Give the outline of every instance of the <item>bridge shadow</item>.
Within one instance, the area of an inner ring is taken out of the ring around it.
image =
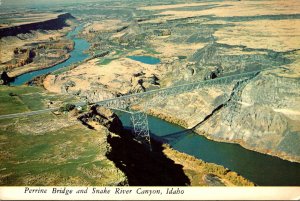
[[[175,143],[180,140],[184,137],[191,135],[193,132],[193,130],[191,129],[186,129],[181,131],[180,131],[167,134],[168,135],[159,136],[153,133],[150,134],[153,139],[160,142],[168,144],[170,144],[170,142],[174,143],[175,141]]]
[[[149,151],[145,145],[141,144],[135,140],[134,140],[131,129],[127,128],[120,132],[115,135],[110,135],[108,138],[108,142],[111,147],[111,151],[107,155],[108,159],[112,160],[120,170],[122,170],[126,175],[128,179],[128,184],[131,186],[185,186],[190,184],[190,181],[183,171],[182,165],[175,164],[174,161],[166,157],[163,152],[163,141],[152,140],[152,152]]]

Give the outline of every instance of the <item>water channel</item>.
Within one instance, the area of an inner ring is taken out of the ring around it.
[[[73,50],[70,53],[70,58],[61,63],[56,65],[49,68],[39,70],[23,74],[17,77],[16,77],[14,81],[9,84],[13,86],[19,85],[22,85],[38,76],[46,74],[54,71],[59,69],[84,60],[84,59],[88,58],[89,54],[83,52],[88,49],[90,45],[86,40],[79,38],[75,37],[83,27],[84,26],[79,26],[74,29],[68,33],[66,37],[73,40],[75,45]]]
[[[300,186],[300,163],[295,163],[280,159],[280,158],[271,156],[248,150],[237,144],[233,144],[213,141],[191,131],[177,125],[173,124],[152,116],[148,116],[149,126],[151,137],[169,144],[175,149],[181,152],[183,152],[205,161],[221,165],[242,175],[258,185],[265,186]],[[132,129],[130,118],[130,114],[122,112],[118,112],[118,115],[122,121],[123,125],[128,128]]]
[[[205,161],[222,165],[238,173],[259,185],[270,186],[283,186],[300,185],[300,163],[295,163],[283,160],[279,158],[270,156],[245,149],[239,145],[212,141],[191,131],[157,118],[148,115],[150,129],[152,137],[163,141],[171,145],[174,149],[188,154]],[[83,60],[87,58],[89,55],[82,52],[89,48],[89,43],[83,39],[76,38],[76,35],[82,27],[80,26],[75,29],[66,36],[73,39],[75,43],[74,49],[71,53],[71,57],[64,62],[53,67],[24,74],[16,78],[14,82],[10,85],[21,85],[37,76],[42,75]],[[130,127],[130,116],[126,113],[119,113],[121,120],[126,127]],[[153,64],[160,61],[146,58],[146,60]],[[144,61],[145,57],[134,57],[135,60]]]

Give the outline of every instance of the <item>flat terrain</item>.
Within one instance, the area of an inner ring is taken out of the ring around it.
[[[103,128],[96,131],[89,129],[82,125],[75,117],[70,114],[63,114],[57,115],[50,113],[46,113],[40,115],[0,120],[0,137],[1,141],[0,156],[1,160],[0,171],[0,185],[10,186],[27,185],[46,185],[50,186],[57,185],[70,185],[74,186],[85,185],[116,185],[126,181],[125,177],[106,156],[108,149],[108,145],[106,141],[107,130]],[[55,104],[72,100],[62,96],[53,96],[53,94],[46,93],[41,89],[34,87],[5,87],[1,86],[1,104],[0,114],[15,113],[45,108],[44,101],[50,100]],[[17,96],[7,96],[7,93],[13,93]]]
[[[56,17],[60,14],[56,13],[34,13],[30,12],[20,13],[13,12],[11,13],[1,13],[1,15],[0,28],[4,28],[18,26],[31,23],[42,22],[48,20],[58,18]]]
[[[47,93],[40,88],[36,87],[27,87],[23,86],[19,87],[14,87],[0,86],[0,99],[1,103],[0,108],[0,113],[1,115],[18,113],[38,110],[45,109],[53,107],[59,107],[65,102],[76,102],[77,98],[72,97],[64,95],[59,95],[51,93]]]

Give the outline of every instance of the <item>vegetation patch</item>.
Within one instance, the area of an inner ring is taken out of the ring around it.
[[[59,104],[62,102],[73,102],[78,101],[76,98],[64,95],[58,95],[49,93],[45,93],[42,88],[38,87],[34,87],[20,86],[16,87],[4,86],[0,86],[0,115],[11,114],[39,110],[48,108],[48,106],[55,105],[55,103]]]
[[[101,65],[106,65],[110,63],[112,61],[116,59],[117,58],[104,58],[102,59],[96,64]]]
[[[116,168],[112,162],[106,159],[105,155],[107,151],[106,136],[106,130],[97,131],[88,129],[78,123],[73,125],[66,120],[64,116],[56,117],[52,115],[40,115],[33,118],[15,119],[10,122],[1,120],[0,123],[0,138],[3,143],[0,149],[1,154],[0,175],[0,184],[3,185],[81,185],[108,185],[117,184],[124,181],[124,175]],[[43,120],[43,124],[48,124],[54,127],[58,117],[60,121],[67,122],[63,127],[57,130],[50,131],[46,129],[37,134],[18,129],[21,126],[35,127],[36,118]]]

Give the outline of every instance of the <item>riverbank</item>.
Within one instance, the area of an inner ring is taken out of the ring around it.
[[[277,157],[293,162],[300,162],[299,154],[300,150],[294,142],[298,140],[299,122],[299,91],[297,87],[299,83],[296,79],[286,78],[282,72],[280,77],[277,74],[279,70],[273,71],[274,70],[261,73],[251,80],[229,85],[219,85],[169,97],[160,103],[153,102],[154,105],[148,109],[148,113],[152,115],[181,126],[187,129],[191,129],[198,134],[215,141],[239,144],[249,150]],[[229,97],[233,96],[233,88],[240,87],[234,100],[230,100]]]
[[[8,73],[9,77],[13,78],[14,80],[14,78],[22,75],[28,73],[44,69],[47,69],[59,64],[63,63],[64,62],[70,58],[70,55],[68,54],[63,56],[66,57],[61,60],[59,60],[52,64],[51,65],[39,66],[25,67],[27,68],[18,69],[11,71]],[[73,47],[71,50],[72,51]]]
[[[78,26],[68,33],[66,37],[69,39],[73,39],[72,43],[72,47],[68,49],[72,49],[72,51],[67,51],[69,52],[68,56],[69,58],[51,67],[45,68],[39,70],[33,71],[30,73],[26,73],[19,76],[15,78],[15,80],[10,84],[13,85],[20,85],[25,83],[41,75],[45,75],[46,74],[51,73],[57,70],[77,63],[83,61],[89,57],[89,54],[85,53],[84,53],[89,47],[89,43],[83,39],[77,38],[75,37],[78,33],[84,27],[80,26]]]
[[[244,177],[252,181],[261,186],[288,186],[299,185],[300,177],[300,163],[293,163],[282,159],[246,149],[237,144],[218,142],[211,140],[209,140],[203,136],[192,131],[160,119],[150,115],[148,115],[148,124],[151,136],[155,139],[157,139],[162,142],[168,144],[174,149],[207,162],[221,165],[233,171],[237,172]],[[131,128],[130,115],[126,113],[117,113],[121,119],[124,126]]]
[[[9,77],[18,79],[18,77],[32,72],[45,69],[50,68],[64,62],[70,58],[70,52],[74,49],[75,43],[68,38],[68,34],[76,25],[75,19],[71,14],[67,13],[59,14],[61,13],[44,13],[46,14],[39,13],[31,14],[26,12],[19,16],[18,13],[14,13],[18,16],[14,21],[16,22],[8,27],[1,28],[0,32],[3,32],[0,38],[0,43],[1,49],[6,51],[0,51],[0,71],[3,71],[7,73]],[[37,20],[39,15],[44,16],[39,20]]]
[[[184,118],[180,118],[180,116],[175,114],[173,115],[169,113],[165,113],[163,110],[150,108],[147,112],[148,114],[159,118],[163,120],[180,126],[186,129],[190,129],[194,132],[208,139],[213,141],[226,143],[237,144],[241,146],[246,149],[271,156],[281,158],[279,159],[285,160],[291,162],[295,162],[300,163],[300,160],[294,157],[292,157],[283,152],[279,152],[273,153],[275,152],[270,149],[264,149],[260,147],[258,147],[250,146],[241,139],[240,140],[236,139],[231,139],[221,138],[214,135],[213,136],[211,132],[205,131],[205,129],[198,129],[194,127],[197,125],[193,126],[192,127],[190,122]]]
[[[237,173],[226,168],[220,165],[212,163],[208,163],[187,154],[177,151],[173,149],[168,145],[164,145],[163,153],[173,160],[177,164],[182,165],[184,171],[189,178],[192,186],[250,186],[254,186],[255,184]]]
[[[154,138],[151,139],[151,144],[152,150],[150,151],[148,146],[137,141],[132,134],[132,130],[128,130],[126,123],[123,126],[118,116],[108,109],[94,105],[89,112],[80,116],[79,118],[89,129],[99,129],[105,127],[110,131],[107,140],[111,148],[107,156],[126,176],[129,185],[134,186],[184,186],[188,185],[195,186],[253,186],[254,184],[248,180],[234,172],[219,165],[205,162],[196,158],[180,152],[173,149],[168,145]]]

